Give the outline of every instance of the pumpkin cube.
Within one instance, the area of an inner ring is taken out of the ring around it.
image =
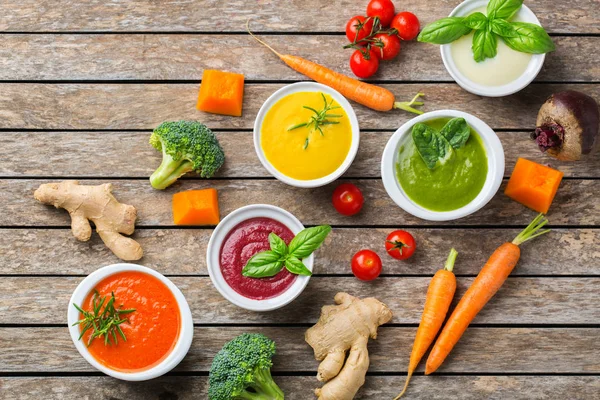
[[[200,87],[197,105],[197,109],[203,111],[211,113],[234,116],[242,116],[242,109],[244,86],[244,74],[233,73],[215,70],[205,70],[203,74],[202,81]]]
[[[208,189],[187,191],[174,194],[172,200],[173,220],[176,225],[217,225],[220,220],[217,193],[216,189],[210,188]]]
[[[505,194],[512,199],[540,213],[547,213],[558,189],[560,183],[564,174],[559,171],[519,157],[516,164],[507,186],[505,190]]]

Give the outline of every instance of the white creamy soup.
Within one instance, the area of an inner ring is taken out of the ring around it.
[[[501,86],[514,81],[524,73],[532,57],[532,54],[524,53],[513,50],[506,45],[502,39],[498,37],[497,55],[493,59],[488,58],[481,62],[476,62],[473,57],[472,44],[473,36],[473,32],[455,41],[450,44],[452,57],[457,68],[465,77],[475,83],[486,86]],[[471,12],[481,12],[486,15],[486,7],[482,7]],[[520,21],[519,17],[515,17],[512,21]]]

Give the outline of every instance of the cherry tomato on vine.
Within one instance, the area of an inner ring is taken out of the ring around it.
[[[374,17],[378,17],[382,26],[384,27],[388,27],[392,21],[394,17],[395,13],[395,9],[394,5],[391,0],[371,0],[367,7],[367,16]]]
[[[345,183],[338,186],[333,192],[332,201],[335,208],[341,215],[350,216],[357,214],[362,209],[364,202],[364,198],[359,188],[350,183]]]
[[[370,50],[364,49],[354,51],[350,59],[350,67],[352,71],[357,77],[362,78],[368,78],[377,72],[379,65],[379,60],[373,49]]]
[[[416,243],[413,236],[409,233],[403,230],[397,230],[392,232],[387,236],[385,244],[386,249],[389,255],[394,258],[400,260],[404,260],[410,258],[416,250]]]
[[[376,56],[381,60],[390,60],[395,58],[400,52],[401,46],[401,42],[400,38],[396,35],[389,35],[385,33],[380,33],[374,36],[374,41],[371,45],[371,49],[375,52]]]
[[[380,275],[382,268],[382,263],[380,257],[374,251],[365,249],[358,252],[353,256],[351,264],[353,273],[359,280],[368,281],[375,279]]]
[[[363,16],[355,16],[349,20],[346,25],[346,36],[350,42],[358,43],[370,34],[373,28],[373,18],[367,18]]]
[[[415,38],[419,33],[420,28],[420,24],[418,19],[413,13],[407,12],[399,12],[394,18],[391,23],[391,28],[395,28],[398,32],[398,36],[403,40],[411,40]]]

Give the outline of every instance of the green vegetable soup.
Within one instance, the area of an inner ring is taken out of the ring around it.
[[[488,163],[485,149],[480,136],[471,127],[467,142],[448,149],[448,153],[433,165],[427,165],[414,142],[410,136],[400,148],[396,168],[396,176],[402,188],[408,197],[419,205],[427,209],[440,212],[456,210],[466,205],[476,198],[484,186],[488,171]],[[440,118],[424,122],[426,126],[440,132],[451,118]]]

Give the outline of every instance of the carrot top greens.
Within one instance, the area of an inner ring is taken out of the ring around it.
[[[541,230],[548,222],[544,215],[545,214],[540,213],[516,238],[511,242],[518,246],[523,243],[534,238],[544,234],[550,232],[550,229]]]

